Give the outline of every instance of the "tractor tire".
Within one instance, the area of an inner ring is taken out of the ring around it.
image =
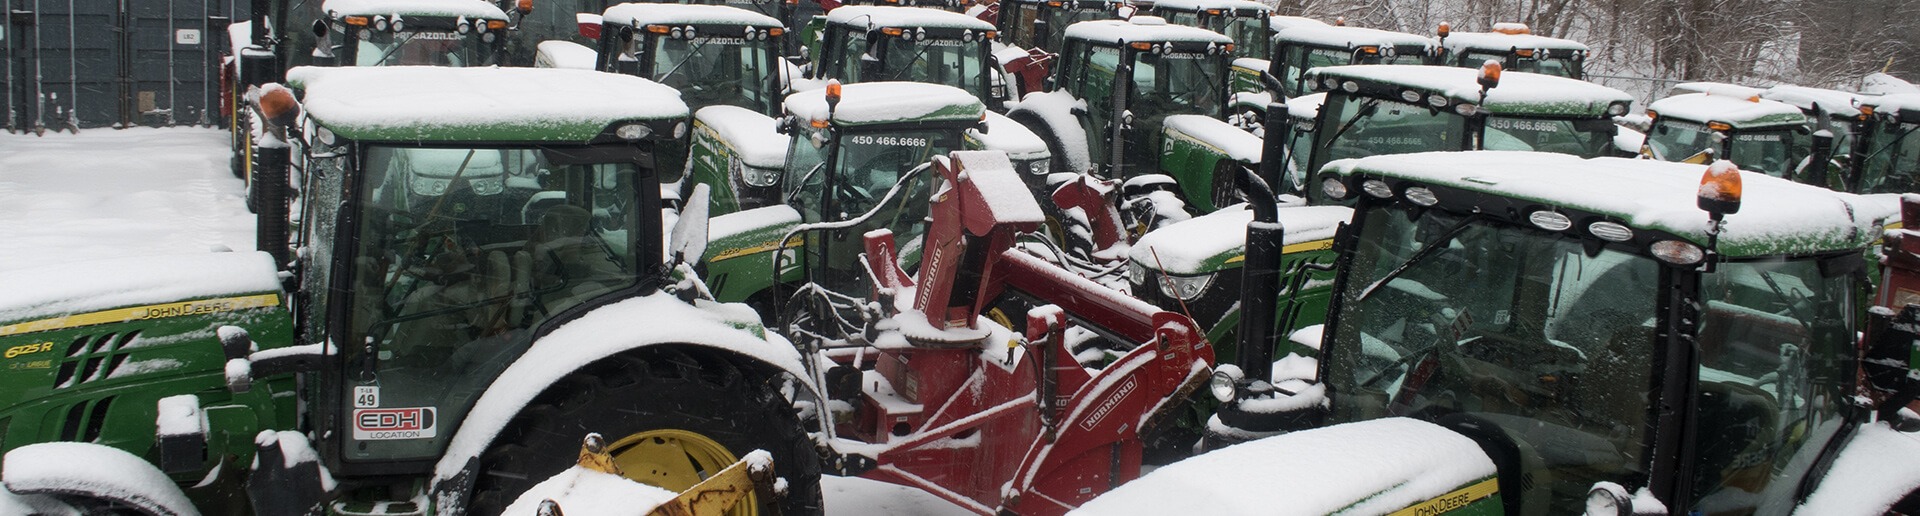
[[[821,515],[820,456],[796,416],[792,403],[781,394],[782,376],[759,377],[712,353],[692,353],[658,346],[604,359],[576,372],[542,392],[505,427],[487,452],[481,454],[469,514],[497,514],[536,484],[575,465],[584,435],[598,431],[609,442],[608,450],[627,478],[679,492],[689,485],[675,485],[675,479],[703,478],[758,448],[773,453],[776,475],[785,481],[788,492],[778,500],[754,499],[752,507],[743,503],[726,514]]]

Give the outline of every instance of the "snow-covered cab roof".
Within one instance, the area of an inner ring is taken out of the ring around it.
[[[658,24],[662,25],[745,26],[768,28],[779,28],[784,26],[778,20],[766,15],[741,8],[719,5],[669,4],[653,3],[623,3],[606,8],[602,16],[604,23],[637,27]]]
[[[1723,95],[1714,93],[1690,93],[1670,96],[1649,104],[1647,108],[1656,120],[1667,117],[1699,123],[1720,122],[1725,123],[1736,129],[1760,128],[1787,125],[1805,125],[1808,119],[1799,108],[1789,104],[1757,97],[1743,97]]]
[[[1573,40],[1529,34],[1515,34],[1496,32],[1452,32],[1442,40],[1442,45],[1451,53],[1470,51],[1481,51],[1506,52],[1518,50],[1543,50],[1555,55],[1565,52],[1585,53],[1590,49],[1587,45]]]
[[[670,135],[682,131],[689,109],[676,90],[638,77],[592,71],[544,68],[462,68],[403,66],[399,67],[297,67],[287,74],[292,87],[304,89],[302,104],[311,120],[340,136],[356,140],[403,141],[531,141],[584,143],[611,136],[617,124],[654,120],[665,127],[649,128],[652,135]]]
[[[1240,16],[1267,16],[1274,10],[1265,4],[1248,0],[1156,0],[1153,4],[1154,9],[1165,9],[1186,12],[1197,12],[1211,10],[1218,10]]]
[[[868,29],[877,29],[889,27],[916,27],[961,29],[983,31],[994,31],[995,27],[988,22],[961,13],[929,8],[885,6],[844,6],[832,10],[826,17],[827,23],[834,25],[860,27]]]
[[[1708,166],[1637,159],[1609,158],[1582,159],[1571,155],[1528,152],[1473,151],[1386,155],[1332,162],[1324,170],[1321,177],[1338,177],[1359,191],[1359,181],[1383,180],[1397,193],[1417,185],[1429,189],[1439,200],[1438,208],[1513,217],[1516,224],[1528,225],[1534,212],[1553,211],[1577,222],[1564,231],[1586,239],[1589,222],[1604,220],[1623,225],[1633,231],[1627,240],[1610,239],[1645,248],[1660,240],[1680,239],[1704,247],[1709,240],[1709,215],[1696,206],[1701,179]],[[1718,241],[1718,252],[1732,258],[1791,255],[1863,249],[1879,236],[1885,218],[1898,214],[1879,199],[1829,190],[1752,172],[1740,172],[1743,202],[1738,213],[1728,214]]]
[[[1288,28],[1304,26],[1330,26],[1326,23],[1316,19],[1304,17],[1296,16],[1274,15],[1269,17],[1269,23],[1272,31],[1277,31]]]
[[[508,16],[498,7],[483,0],[326,0],[322,5],[322,11],[336,18],[348,16],[389,16],[398,15],[403,19],[408,16],[503,20]]]
[[[1817,108],[1833,117],[1855,117],[1861,113],[1858,107],[1869,97],[1838,90],[1791,85],[1776,85],[1761,92],[1761,98],[1782,102],[1799,108],[1805,112],[1810,112]]]
[[[1574,79],[1523,72],[1504,72],[1497,86],[1487,91],[1485,99],[1480,99],[1479,69],[1422,65],[1350,65],[1317,68],[1308,72],[1308,77],[1322,90],[1330,89],[1335,82],[1342,90],[1369,96],[1432,103],[1437,101],[1428,97],[1435,95],[1446,96],[1448,105],[1466,103],[1478,104],[1480,109],[1495,115],[1540,115],[1606,117],[1625,114],[1633,99],[1631,95],[1613,88]]]
[[[1891,94],[1863,97],[1862,106],[1871,106],[1878,117],[1888,117],[1903,123],[1920,123],[1920,93],[1910,93],[1906,94]]]
[[[1668,92],[1668,96],[1693,93],[1706,93],[1734,97],[1752,97],[1761,96],[1766,89],[1728,83],[1705,81],[1693,81],[1674,85]]]
[[[1327,25],[1323,24],[1291,24],[1278,30],[1275,35],[1275,43],[1280,44],[1295,43],[1313,46],[1348,49],[1370,46],[1380,46],[1398,48],[1419,46],[1424,52],[1435,47],[1437,43],[1432,38],[1408,33],[1357,27]]]
[[[984,104],[969,92],[949,86],[914,82],[874,82],[842,85],[842,98],[832,112],[832,123],[839,126],[860,126],[905,123],[932,123],[951,122],[972,124],[980,122],[986,110]],[[826,88],[789,94],[785,102],[787,112],[803,122],[828,119],[828,106],[825,98]]]
[[[1065,36],[1072,40],[1082,40],[1117,45],[1139,42],[1193,42],[1226,45],[1233,44],[1232,40],[1223,35],[1205,29],[1167,24],[1164,19],[1152,16],[1136,16],[1130,20],[1100,20],[1075,23],[1066,29]]]

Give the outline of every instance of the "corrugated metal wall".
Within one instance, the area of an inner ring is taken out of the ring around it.
[[[12,132],[112,126],[209,125],[220,123],[218,73],[228,20],[246,20],[248,3],[242,0],[0,0],[8,10],[0,38],[0,60],[4,60],[5,74],[0,76],[0,87],[5,93],[2,127]]]

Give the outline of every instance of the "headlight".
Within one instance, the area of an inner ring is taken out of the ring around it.
[[[1237,391],[1236,387],[1239,380],[1244,375],[1237,366],[1230,364],[1221,364],[1212,375],[1209,384],[1210,391],[1217,400],[1223,403],[1230,402],[1236,397]]]
[[[1197,276],[1186,277],[1169,274],[1163,274],[1160,282],[1160,288],[1163,294],[1183,301],[1195,299],[1206,289],[1212,278],[1213,274],[1205,274]]]
[[[1131,284],[1136,285],[1143,285],[1146,281],[1147,274],[1145,266],[1137,261],[1129,261],[1128,266],[1128,277]]]
[[[1050,172],[1050,159],[1041,159],[1027,162],[1024,167],[1028,174],[1036,176],[1047,176]]]
[[[734,160],[732,167],[734,171],[741,179],[743,183],[755,187],[771,187],[778,183],[781,171],[741,165],[738,160]]]
[[[635,123],[621,126],[616,129],[616,136],[622,139],[631,141],[643,139],[652,134],[652,129],[644,124]]]

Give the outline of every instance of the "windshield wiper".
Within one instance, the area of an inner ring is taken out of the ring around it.
[[[1440,251],[1471,223],[1480,219],[1477,214],[1462,219],[1449,228],[1438,238],[1426,244],[1418,250],[1404,262],[1391,271],[1363,289],[1355,301],[1364,301],[1380,287],[1396,278],[1414,265],[1421,262]]]
[[[904,74],[911,70],[911,66],[915,63],[919,62],[920,58],[932,47],[932,43],[924,43],[919,46],[918,51],[913,55],[911,59],[901,65],[887,80],[898,80]]]
[[[660,76],[656,81],[664,83],[666,79],[676,73],[682,67],[696,58],[700,49],[713,40],[709,39],[700,41],[694,45],[692,49],[688,50],[684,58],[670,70]]]
[[[418,34],[418,32],[409,32],[402,40],[398,41],[391,47],[385,51],[375,63],[378,65],[384,65],[389,57],[390,57]]]
[[[1334,141],[1336,140],[1347,131],[1356,125],[1359,120],[1370,115],[1375,111],[1380,100],[1378,99],[1369,99],[1357,110],[1354,116],[1344,121],[1338,129],[1328,136],[1325,148],[1330,148]]]

